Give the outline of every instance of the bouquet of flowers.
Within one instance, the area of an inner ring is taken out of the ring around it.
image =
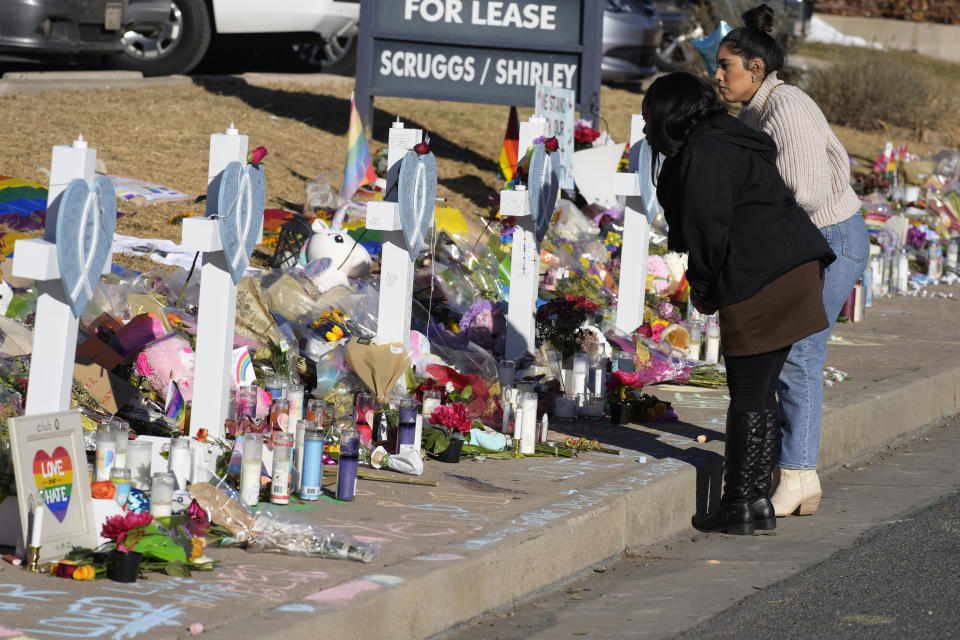
[[[636,392],[643,388],[643,384],[641,375],[637,373],[628,373],[621,370],[613,371],[607,383],[608,395],[608,399],[611,404],[622,404],[633,401],[636,397]]]
[[[592,127],[592,122],[584,119],[576,120],[574,132],[574,150],[577,151],[592,147],[594,142],[601,136],[600,131]]]
[[[581,326],[588,320],[597,315],[599,308],[597,304],[582,296],[567,295],[550,301],[538,308],[536,315],[536,341],[537,347],[549,341],[561,354],[564,360],[579,351],[583,336]]]
[[[473,420],[469,417],[467,407],[461,402],[457,402],[451,405],[439,405],[432,413],[429,419],[429,423],[434,426],[424,429],[423,437],[425,449],[436,454],[441,453],[449,447],[451,440],[455,438],[464,439],[464,435],[470,432],[473,427]]]

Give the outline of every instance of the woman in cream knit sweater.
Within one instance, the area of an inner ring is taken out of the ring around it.
[[[717,54],[718,67],[716,78],[721,95],[728,101],[743,104],[738,117],[746,125],[769,134],[778,146],[777,166],[788,188],[827,240],[838,259],[826,269],[822,299],[831,326],[793,345],[782,370],[778,392],[782,422],[782,443],[768,442],[758,483],[769,492],[772,461],[779,457],[779,481],[772,499],[777,516],[815,513],[822,493],[816,471],[823,397],[822,371],[826,361],[827,340],[843,304],[863,272],[869,252],[869,240],[863,218],[859,211],[860,201],[850,185],[849,157],[816,103],[800,89],[786,84],[776,77],[784,62],[784,54],[770,33],[773,24],[774,10],[763,4],[743,14],[745,26],[731,31],[722,41]]]

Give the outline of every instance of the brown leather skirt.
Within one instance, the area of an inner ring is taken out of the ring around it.
[[[719,309],[722,353],[726,356],[743,356],[767,353],[790,345],[829,326],[822,300],[823,277],[819,261],[812,261],[795,268],[766,285],[757,293],[742,301]]]

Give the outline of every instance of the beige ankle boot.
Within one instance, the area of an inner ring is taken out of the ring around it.
[[[805,470],[780,468],[777,486],[771,499],[777,516],[785,516],[793,514],[802,515],[811,515],[816,513],[822,493],[820,482],[816,470]]]

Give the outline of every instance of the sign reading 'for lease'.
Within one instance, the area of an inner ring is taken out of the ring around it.
[[[533,106],[537,84],[575,91],[577,109],[591,111],[599,101],[602,28],[602,6],[600,0],[369,0],[362,4],[359,31],[357,76],[357,105],[369,125],[373,99],[379,95],[525,106]]]

